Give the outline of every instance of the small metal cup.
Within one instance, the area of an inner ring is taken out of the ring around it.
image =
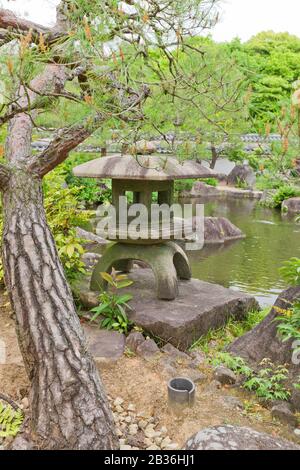
[[[186,407],[191,407],[194,405],[195,397],[195,385],[193,381],[187,378],[177,377],[179,378],[174,378],[169,381],[168,386],[168,403],[171,408],[180,409]]]

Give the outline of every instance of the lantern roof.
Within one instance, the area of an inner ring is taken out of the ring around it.
[[[73,174],[78,177],[95,178],[121,179],[134,180],[155,180],[160,181],[182,179],[204,178],[217,176],[216,173],[193,160],[186,160],[180,163],[175,156],[157,155],[136,155],[138,156],[114,154],[110,156],[102,157],[85,163],[78,166],[73,169]]]

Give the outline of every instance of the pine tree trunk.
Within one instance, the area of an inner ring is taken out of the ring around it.
[[[214,169],[216,165],[218,158],[218,153],[216,148],[215,145],[212,144],[211,146],[211,150],[212,156],[210,164],[210,169]]]
[[[6,283],[15,315],[19,342],[27,372],[31,383],[30,401],[32,414],[31,419],[32,434],[39,446],[50,449],[114,449],[118,447],[118,441],[115,434],[113,420],[104,391],[93,361],[88,352],[84,334],[77,315],[70,290],[59,259],[53,238],[46,221],[40,178],[22,169],[22,164],[18,164],[12,171],[9,183],[3,195],[4,224],[3,243],[3,257]]]

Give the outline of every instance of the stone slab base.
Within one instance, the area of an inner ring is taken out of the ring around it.
[[[216,329],[224,325],[231,316],[237,319],[243,319],[249,311],[259,310],[259,305],[255,298],[246,294],[227,289],[221,286],[194,279],[187,281],[179,281],[179,297],[172,301],[163,301],[156,298],[154,277],[149,269],[136,269],[129,275],[135,283],[127,289],[133,296],[131,303],[133,310],[129,315],[131,320],[146,331],[166,341],[183,350],[187,349],[202,336],[206,334],[212,329]]]
[[[133,299],[130,303],[133,310],[127,314],[136,325],[142,327],[144,331],[158,337],[182,350],[186,350],[196,341],[211,330],[219,328],[226,324],[231,316],[239,320],[243,319],[249,311],[259,310],[259,305],[255,298],[249,295],[231,290],[218,285],[194,279],[187,281],[179,281],[179,297],[172,301],[159,300],[156,296],[156,285],[154,275],[150,269],[136,268],[128,276],[134,281],[133,285],[121,292],[122,294],[127,292],[133,294]],[[118,333],[99,329],[95,326],[89,326],[84,327],[89,340],[90,350],[94,357],[106,357],[118,359],[124,350],[124,337]],[[83,305],[88,309],[99,304],[98,297],[99,293],[90,291],[89,286],[90,279],[87,277],[76,285],[75,290]],[[115,354],[111,352],[115,348]]]

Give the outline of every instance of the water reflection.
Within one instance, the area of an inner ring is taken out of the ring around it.
[[[293,219],[281,215],[280,211],[267,209],[259,207],[256,200],[228,200],[216,199],[215,201],[199,199],[189,201],[185,198],[184,202],[205,203],[205,216],[226,217],[243,231],[246,235],[245,239],[219,246],[214,245],[206,246],[201,252],[189,252],[193,273],[193,277],[254,294],[263,307],[272,304],[281,290],[285,288],[285,284],[280,278],[278,271],[284,261],[294,256],[300,257],[300,226],[295,223]]]

